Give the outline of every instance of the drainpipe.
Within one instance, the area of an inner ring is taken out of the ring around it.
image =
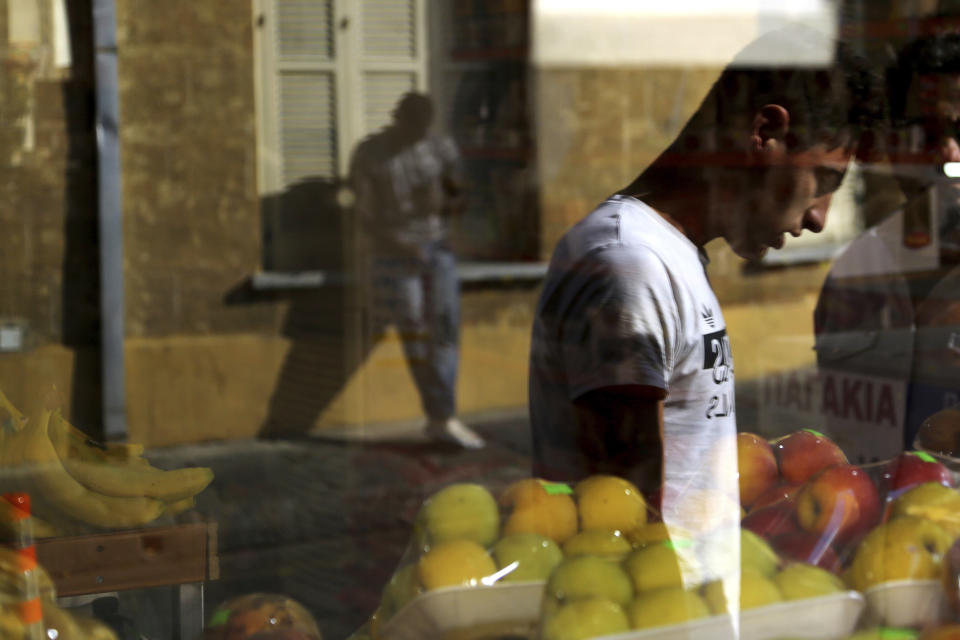
[[[93,17],[95,56],[96,130],[98,152],[98,182],[101,307],[101,366],[103,421],[104,436],[107,441],[124,440],[127,434],[125,391],[124,328],[123,227],[121,193],[121,174],[119,136],[119,113],[117,81],[116,17],[114,0],[93,0]]]

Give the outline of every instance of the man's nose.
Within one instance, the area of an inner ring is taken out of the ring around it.
[[[832,194],[828,194],[819,198],[806,210],[802,220],[802,224],[801,228],[790,231],[794,237],[799,237],[804,229],[808,230],[814,233],[820,233],[824,228],[828,212],[832,198]]]

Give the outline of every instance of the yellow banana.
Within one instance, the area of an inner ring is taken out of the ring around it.
[[[159,499],[165,502],[175,502],[195,495],[207,487],[213,479],[213,472],[208,468],[202,467],[177,469],[168,471],[146,466],[134,466],[87,462],[74,459],[62,460],[63,466],[72,477],[89,489],[108,496],[133,498],[138,497],[146,497]]]
[[[16,540],[19,535],[18,526],[19,528],[18,518],[14,512],[14,508],[7,500],[0,499],[0,543],[8,543]],[[30,516],[30,524],[34,538],[45,538],[54,537],[60,534],[59,530],[53,525],[41,519],[34,515]]]
[[[77,624],[73,616],[68,612],[58,607],[53,603],[43,602],[42,608],[43,612],[43,624],[48,638],[55,638],[58,640],[84,640],[86,636]]]
[[[26,427],[14,437],[13,455],[18,456],[26,467],[27,481],[38,490],[49,503],[68,516],[95,526],[107,528],[141,526],[154,520],[162,513],[164,506],[162,501],[146,497],[124,498],[103,495],[89,490],[70,475],[61,463],[48,432],[52,412],[48,409],[42,412],[38,420],[28,422]]]
[[[27,636],[27,632],[25,627],[21,621],[16,609],[15,605],[8,603],[0,603],[0,638],[7,640],[26,640]]]
[[[124,443],[101,443],[94,440],[63,418],[62,413],[58,410],[52,415],[49,430],[51,438],[54,442],[61,459],[71,458],[85,460],[92,462],[113,462],[138,463],[149,464],[142,457],[144,450],[143,445]]]
[[[27,421],[27,417],[18,410],[0,389],[0,408],[3,412],[0,415],[0,426],[4,427],[12,431],[17,431],[21,430]]]
[[[207,487],[213,479],[213,471],[204,467],[185,468],[166,471],[147,465],[131,465],[100,461],[91,461],[72,456],[66,430],[56,424],[67,424],[57,411],[51,416],[50,439],[62,465],[73,478],[86,487],[101,494],[118,497],[148,497],[161,499],[166,502],[173,502],[195,495]]]
[[[196,502],[193,496],[167,503],[165,507],[165,514],[173,516],[193,508],[195,506]]]
[[[26,579],[21,567],[20,561],[15,552],[0,546],[0,599],[9,600],[16,600],[21,598],[26,591]],[[53,581],[45,569],[38,564],[34,570],[40,597],[50,602],[56,602],[56,591]]]

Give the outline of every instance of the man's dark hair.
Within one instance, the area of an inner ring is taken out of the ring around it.
[[[432,119],[434,112],[433,102],[427,95],[416,92],[408,92],[401,97],[396,106],[393,113],[395,119],[400,122],[412,122],[429,121]]]
[[[911,91],[911,85],[915,76],[922,74],[960,74],[960,33],[943,33],[920,37],[908,43],[900,50],[895,63],[887,72],[886,85],[891,118],[895,124],[904,118],[907,99]]]
[[[796,42],[800,33],[803,48],[826,47],[834,53],[827,64],[794,65],[788,61],[765,64],[758,63],[763,52],[775,51],[785,30],[779,30],[763,36],[744,49],[721,74],[680,138],[688,137],[698,129],[712,128],[716,151],[728,151],[733,143],[731,138],[751,129],[755,115],[766,104],[779,104],[788,110],[790,119],[787,143],[790,149],[804,149],[822,142],[831,148],[852,147],[858,144],[863,134],[872,129],[883,113],[882,84],[865,59],[856,55],[846,46],[811,30],[793,28],[790,40]]]

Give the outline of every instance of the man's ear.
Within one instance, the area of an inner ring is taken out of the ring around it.
[[[778,143],[784,143],[789,127],[789,113],[786,108],[778,104],[769,104],[762,107],[756,114],[753,121],[752,142],[753,149],[757,151],[767,147],[771,142]]]

